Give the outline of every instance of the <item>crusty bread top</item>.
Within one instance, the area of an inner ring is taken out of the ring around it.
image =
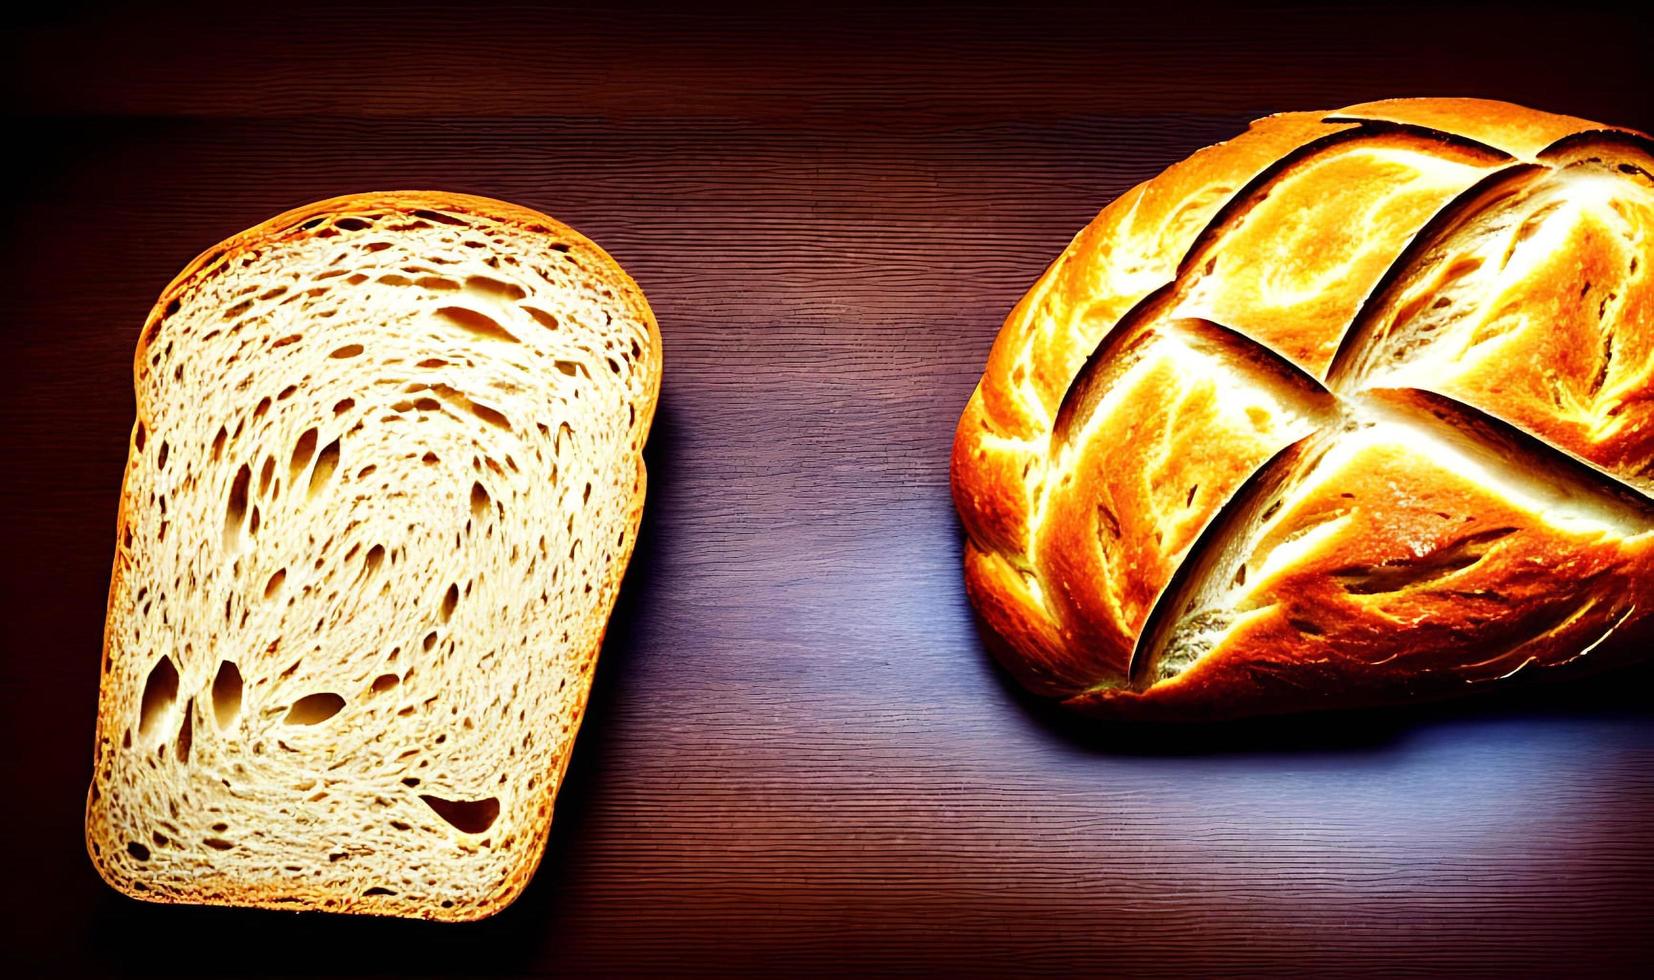
[[[517,896],[541,857],[554,798],[583,709],[598,645],[636,534],[644,493],[642,449],[659,391],[659,331],[637,285],[597,246],[543,214],[489,199],[434,192],[388,192],[331,199],[278,216],[203,253],[163,292],[142,333],[134,366],[138,413],[125,477],[106,631],[95,769],[87,811],[88,851],[113,886],[144,899],[459,919],[490,915]]]
[[[1010,314],[956,433],[953,495],[967,532],[967,586],[1007,665],[1031,689],[1102,711],[1216,716],[1380,700],[1566,660],[1611,633],[1643,629],[1651,602],[1648,495],[1654,481],[1654,161],[1645,135],[1480,99],[1378,101],[1329,113],[1288,113],[1259,120],[1241,137],[1203,150],[1119,198],[1080,233]],[[1600,502],[1601,523],[1554,521],[1549,475],[1563,470],[1570,491]],[[1504,466],[1459,445],[1467,437],[1513,455]],[[1245,510],[1261,484],[1280,490],[1267,508]],[[1202,577],[1241,576],[1222,589]],[[1539,560],[1559,565],[1535,578]]]

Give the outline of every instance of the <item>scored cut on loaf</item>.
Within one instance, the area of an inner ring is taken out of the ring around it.
[[[658,396],[662,358],[656,321],[635,282],[598,246],[546,215],[494,200],[439,192],[389,192],[334,198],[278,216],[203,253],[162,294],[143,329],[135,360],[137,416],[124,478],[106,626],[94,771],[86,815],[87,848],[101,876],[139,899],[468,920],[493,914],[517,897],[539,862],[603,634],[640,522],[646,481],[641,454]]]
[[[1210,719],[1448,696],[1568,663],[1622,660],[1648,648],[1654,600],[1654,141],[1636,132],[1478,99],[1415,99],[1268,117],[1126,193],[1083,230],[1009,315],[955,434],[951,486],[964,527],[966,584],[994,653],[1025,687],[1079,709],[1119,718]]]

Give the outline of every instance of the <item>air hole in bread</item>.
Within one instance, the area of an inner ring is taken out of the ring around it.
[[[319,724],[331,718],[344,708],[345,701],[339,694],[328,692],[322,692],[305,696],[294,703],[288,711],[284,719],[284,724],[306,726]]]
[[[460,594],[457,584],[450,586],[443,598],[439,613],[441,621],[445,623],[450,619],[459,599]]]
[[[465,281],[465,289],[513,302],[525,299],[528,293],[520,287],[514,284],[483,276],[470,276]]]
[[[340,456],[340,439],[335,439],[318,453],[311,474],[307,496],[314,498],[324,487],[333,474],[338,465]]]
[[[424,219],[442,224],[467,228],[471,227],[469,223],[447,213],[426,209],[413,209],[410,213]]]
[[[179,675],[170,657],[163,655],[152,668],[145,682],[140,704],[139,737],[147,737],[157,727],[160,720],[175,702],[179,684]]]
[[[295,482],[298,476],[308,465],[315,452],[318,441],[318,430],[313,427],[305,430],[299,437],[295,444],[291,457],[289,467],[289,483]]]
[[[371,686],[371,690],[375,693],[383,693],[396,687],[400,683],[400,678],[395,673],[386,673],[376,677]]]
[[[240,529],[246,514],[252,470],[244,463],[238,470],[232,481],[226,506],[226,512],[223,531],[223,544],[226,550],[234,550],[239,541]]]
[[[497,427],[509,430],[511,426],[509,419],[501,412],[479,403],[472,402],[469,406],[472,413],[481,420]]]
[[[344,345],[330,352],[329,357],[336,359],[343,359],[352,358],[361,355],[364,351],[364,347],[361,343]]]
[[[216,850],[225,851],[235,848],[235,844],[227,840],[215,837],[204,839],[203,843],[207,846]]]
[[[500,813],[500,802],[496,796],[474,801],[452,800],[430,795],[421,794],[419,798],[441,818],[463,833],[478,834],[486,832],[494,823]]]
[[[193,718],[194,700],[192,696],[186,703],[183,714],[183,719],[175,746],[176,757],[180,763],[188,764],[193,741]]]
[[[491,317],[475,310],[459,306],[447,306],[439,308],[435,311],[437,315],[475,336],[514,343],[519,342],[517,337],[507,330]]]
[[[375,886],[367,889],[363,892],[363,897],[382,896],[396,896],[396,892],[381,886]]]
[[[211,693],[213,707],[216,723],[220,730],[226,729],[233,724],[240,712],[242,698],[243,682],[242,676],[234,661],[225,660],[220,662],[212,684]]]
[[[526,312],[543,327],[552,330],[558,329],[560,324],[556,317],[550,313],[537,307],[523,304],[520,308]]]
[[[381,545],[375,545],[369,550],[364,558],[364,568],[366,576],[371,578],[379,569],[383,562],[385,555],[385,548]]]
[[[127,845],[127,850],[130,855],[137,860],[142,861],[148,861],[151,856],[150,850],[142,844],[137,842],[129,842]]]
[[[470,496],[472,515],[479,518],[490,509],[491,499],[487,491],[480,482],[474,482]]]
[[[577,362],[564,360],[557,360],[555,364],[556,369],[566,376],[573,377],[586,373],[583,365]]]

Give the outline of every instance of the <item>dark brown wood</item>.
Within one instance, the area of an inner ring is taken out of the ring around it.
[[[927,7],[816,12],[507,7],[278,10],[241,2],[182,12],[47,5],[10,30],[5,110],[17,180],[5,205],[4,578],[7,953],[24,964],[70,970],[657,972],[1227,973],[1568,975],[1645,968],[1654,956],[1654,729],[1648,670],[1473,705],[1174,732],[1101,729],[1064,718],[1017,692],[985,655],[960,585],[958,532],[945,483],[952,430],[1004,314],[1077,229],[1131,184],[1272,110],[1323,108],[1398,94],[1475,94],[1654,130],[1647,29],[1634,16],[1579,7],[1058,10]],[[393,187],[437,187],[495,195],[554,213],[604,244],[645,286],[666,336],[666,392],[652,441],[649,509],[541,871],[519,903],[491,921],[467,927],[140,905],[99,883],[80,844],[115,505],[132,410],[130,359],[149,302],[197,251],[276,212],[330,194]]]

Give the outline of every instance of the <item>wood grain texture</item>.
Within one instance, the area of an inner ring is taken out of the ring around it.
[[[1646,33],[1627,12],[1517,7],[1119,11],[921,7],[811,13],[488,6],[118,12],[68,6],[40,10],[11,34],[5,109],[23,169],[0,224],[7,277],[4,544],[8,949],[25,964],[100,971],[840,972],[1461,975],[1630,973],[1654,960],[1654,730],[1648,670],[1466,706],[1167,733],[1101,729],[1062,718],[1021,695],[986,659],[960,586],[960,537],[945,485],[952,431],[1004,314],[1077,229],[1114,196],[1259,114],[1403,94],[1474,94],[1654,130]],[[650,447],[650,504],[541,871],[519,904],[468,928],[140,905],[100,884],[80,845],[114,514],[132,409],[130,366],[138,328],[157,291],[201,248],[284,209],[327,195],[389,187],[438,187],[502,197],[555,214],[603,244],[644,286],[663,326],[668,374]]]

